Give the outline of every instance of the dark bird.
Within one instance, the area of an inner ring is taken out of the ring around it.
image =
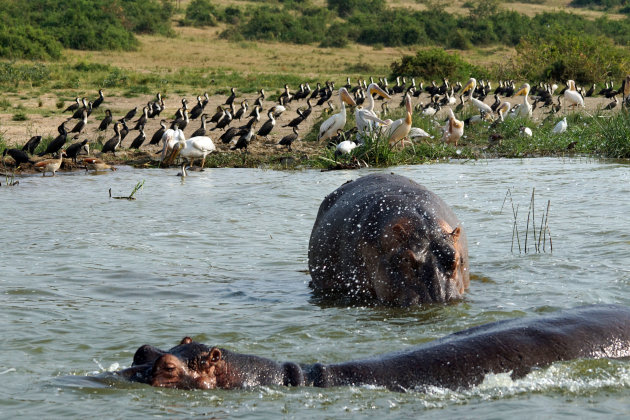
[[[99,131],[105,131],[111,123],[113,119],[112,116],[111,112],[108,108],[105,112],[106,115],[101,122],[98,128]]]
[[[202,114],[201,117],[201,124],[199,128],[195,131],[192,133],[190,137],[205,136],[206,136],[207,131],[206,126],[206,114]]]
[[[183,132],[185,128],[186,128],[190,120],[189,118],[188,111],[185,107],[182,112],[182,117],[178,118],[174,121]]]
[[[76,119],[82,118],[83,112],[83,110],[87,110],[89,105],[86,98],[82,98],[82,100],[83,106],[77,109],[73,114],[71,118]]]
[[[288,151],[291,151],[291,146],[294,141],[298,138],[298,129],[297,127],[293,127],[293,133],[285,136],[280,140],[279,145],[287,146]]]
[[[150,145],[154,145],[159,143],[163,136],[167,126],[166,125],[166,120],[161,120],[160,123],[161,128],[156,131],[153,135],[149,143]]]
[[[240,107],[234,115],[233,117],[234,119],[238,119],[240,121],[241,119],[247,111],[248,109],[247,100],[243,100]]]
[[[255,101],[254,104],[254,106],[259,106],[262,110],[263,106],[263,100],[264,102],[266,95],[265,97],[264,89],[260,89],[259,94],[259,95]]]
[[[211,118],[209,122],[212,123],[218,123],[225,114],[225,109],[221,106],[217,106],[217,108],[216,112]]]
[[[283,105],[292,101],[293,97],[293,96],[290,92],[290,90],[288,84],[285,84],[284,88],[284,92],[280,95],[278,99],[280,104]]]
[[[217,123],[215,127],[210,130],[212,131],[216,129],[222,129],[222,130],[230,124],[233,119],[232,115],[230,111],[231,110],[225,110],[224,115]]]
[[[308,108],[301,112],[303,113],[301,114],[304,120],[305,120],[309,117],[312,112],[312,105],[309,98],[308,100],[307,98],[307,102]]]
[[[150,118],[154,118],[160,115],[160,114],[164,108],[164,102],[162,98],[161,93],[158,92],[156,95],[156,100],[152,102],[149,103],[149,116]]]
[[[594,93],[596,88],[596,84],[593,83],[591,87],[584,95],[586,97],[592,97]]]
[[[81,120],[75,125],[69,133],[76,133],[75,137],[73,138],[77,138],[86,127],[87,125],[87,111],[85,108],[83,111],[83,116]]]
[[[89,146],[87,145],[88,141],[87,139],[86,139],[81,142],[74,143],[66,148],[65,152],[67,157],[71,158],[74,163],[77,163],[76,159],[81,150],[83,149],[89,152]]]
[[[202,100],[200,96],[198,96],[197,99],[197,104],[191,109],[189,118],[193,120],[199,117],[203,112],[205,107],[205,103]]]
[[[122,126],[120,130],[121,139],[121,143],[122,142],[130,131],[124,119],[123,118],[120,122]]]
[[[127,121],[128,121],[132,120],[135,116],[137,112],[138,107],[136,107],[131,110],[127,112],[127,113],[123,118]]]
[[[7,154],[12,157],[15,162],[17,168],[24,163],[35,163],[29,159],[29,155],[25,151],[18,149],[5,149],[3,152],[3,160]]]
[[[220,139],[222,143],[226,144],[230,143],[231,140],[238,135],[242,135],[246,133],[247,133],[248,129],[241,128],[235,127],[231,127],[223,133],[219,138]]]
[[[276,121],[273,115],[273,109],[270,109],[267,114],[269,119],[264,123],[258,131],[256,135],[261,136],[267,137],[273,129],[275,127]]]
[[[618,104],[618,100],[616,95],[613,96],[613,101],[607,104],[603,109],[606,110],[610,110],[614,109],[617,105]]]
[[[114,126],[115,135],[104,144],[102,150],[103,153],[111,152],[115,155],[115,151],[120,145],[122,141],[121,135],[121,131],[122,123],[118,122]]]
[[[96,109],[103,103],[104,99],[104,95],[102,89],[99,89],[98,94],[99,92],[99,97],[95,100],[93,101],[92,105],[92,109]]]
[[[232,105],[234,101],[236,96],[234,87],[231,87],[231,95],[227,98],[225,103],[223,104],[226,105]]]
[[[26,144],[22,147],[22,150],[30,154],[33,154],[35,149],[36,149],[40,142],[41,142],[42,136],[33,136],[32,138],[28,140]]]
[[[302,123],[304,120],[303,114],[298,108],[298,116],[292,120],[287,124],[283,125],[283,127],[298,127],[300,123]]]
[[[137,137],[134,139],[129,147],[129,149],[139,149],[146,139],[146,136],[144,130],[144,126],[139,127],[139,133]]]
[[[245,133],[246,134],[241,135],[234,145],[229,150],[247,149],[248,146],[253,139],[255,135],[254,132],[256,126],[255,122]]]
[[[143,113],[141,117],[136,121],[136,124],[132,130],[137,130],[141,127],[145,126],[148,120],[148,107],[144,106],[146,107],[143,107]]]
[[[63,112],[74,111],[80,108],[81,104],[79,96],[75,98],[75,103],[72,104],[67,107]]]
[[[38,156],[43,156],[47,154],[53,154],[58,152],[62,148],[65,143],[67,139],[67,132],[63,122],[58,128],[60,134],[54,139],[49,143],[45,151],[39,154]]]

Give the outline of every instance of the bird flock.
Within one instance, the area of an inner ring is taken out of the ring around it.
[[[322,119],[317,136],[318,144],[333,148],[336,157],[349,154],[364,143],[368,137],[377,135],[386,138],[391,147],[403,147],[410,142],[433,137],[425,131],[412,125],[414,113],[434,119],[442,131],[441,141],[457,146],[467,125],[482,121],[495,125],[513,117],[532,118],[534,110],[538,108],[550,115],[585,107],[584,98],[596,96],[612,99],[602,109],[606,111],[630,106],[630,75],[623,80],[618,90],[610,80],[599,92],[593,84],[587,91],[569,79],[561,90],[556,83],[523,84],[519,87],[511,80],[498,82],[498,86],[493,89],[490,82],[471,78],[464,84],[458,82],[451,84],[445,77],[440,85],[433,81],[425,86],[412,78],[408,81],[399,76],[391,87],[386,79],[360,79],[353,85],[348,77],[345,85],[338,87],[331,81],[316,84],[314,89],[305,81],[294,92],[286,83],[275,101],[269,101],[265,90],[261,89],[252,97],[238,94],[237,88],[232,87],[228,96],[210,96],[206,93],[198,95],[194,104],[182,97],[174,113],[167,116],[167,106],[161,92],[141,106],[136,106],[119,117],[114,116],[113,107],[100,89],[94,101],[78,97],[61,112],[66,116],[57,128],[58,133],[37,157],[52,155],[49,159],[35,160],[33,154],[43,136],[34,136],[21,148],[6,148],[2,153],[13,158],[15,166],[32,164],[35,169],[54,175],[62,166],[64,157],[76,164],[95,171],[114,170],[104,155],[122,150],[145,149],[150,153],[159,153],[159,164],[168,167],[181,160],[181,176],[187,176],[187,170],[198,158],[203,169],[207,155],[217,151],[213,136],[225,153],[245,152],[255,139],[264,139],[266,146],[291,151],[304,125],[311,126],[319,113]],[[465,106],[471,106],[479,112],[463,120],[457,118]],[[557,135],[568,129],[565,116],[558,121],[552,132]],[[402,112],[402,118],[389,120],[390,108],[398,106]],[[96,122],[92,111],[106,106],[103,119]],[[90,156],[90,143],[103,145],[96,156]],[[532,136],[531,128],[522,126],[520,134]],[[352,130],[344,131],[348,120],[355,120]],[[149,131],[149,126],[159,124],[159,128]],[[80,165],[76,158],[85,154]],[[350,106],[352,115],[348,116],[346,106]]]

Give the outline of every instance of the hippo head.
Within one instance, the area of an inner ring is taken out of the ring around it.
[[[379,254],[381,261],[373,282],[373,286],[379,299],[395,305],[407,306],[424,303],[443,302],[461,298],[469,283],[467,248],[465,234],[460,226],[453,228],[443,219],[433,220],[429,219],[417,220],[401,218],[387,225],[381,239]]]
[[[143,345],[135,353],[132,367],[121,371],[120,375],[132,381],[150,384],[151,386],[184,389],[211,389],[219,387],[228,387],[223,378],[226,371],[221,349],[215,347],[211,348],[203,344],[194,342],[190,337],[185,337],[179,345],[167,351],[164,351],[149,345]]]

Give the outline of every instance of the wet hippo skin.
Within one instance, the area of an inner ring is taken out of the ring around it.
[[[299,364],[291,362],[279,363],[264,357],[242,354],[198,343],[187,337],[178,346],[166,351],[147,345],[140,347],[134,357],[133,366],[116,374],[133,381],[145,383],[153,386],[188,389],[241,388],[261,385],[330,387],[348,385],[376,385],[399,391],[430,385],[451,388],[469,387],[481,383],[487,373],[512,372],[512,378],[522,377],[536,367],[541,368],[555,362],[580,358],[620,358],[630,356],[630,309],[616,305],[593,305],[558,312],[545,316],[513,319],[486,324],[458,332],[414,348],[376,356],[372,358],[333,364]]]
[[[392,174],[371,174],[346,183],[327,196],[321,204],[310,237],[308,259],[311,280],[310,285],[316,296],[331,300],[343,299],[368,303],[373,302],[394,306],[408,306],[418,304],[448,301],[461,298],[469,283],[468,253],[466,234],[455,214],[441,198],[421,185],[405,177]]]

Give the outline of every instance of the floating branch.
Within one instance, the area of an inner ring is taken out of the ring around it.
[[[135,200],[135,196],[134,198],[135,193],[143,187],[145,180],[140,181],[142,182],[138,182],[132,191],[129,196],[112,196],[112,191],[110,187],[109,192],[109,197],[114,199],[118,199]]]

